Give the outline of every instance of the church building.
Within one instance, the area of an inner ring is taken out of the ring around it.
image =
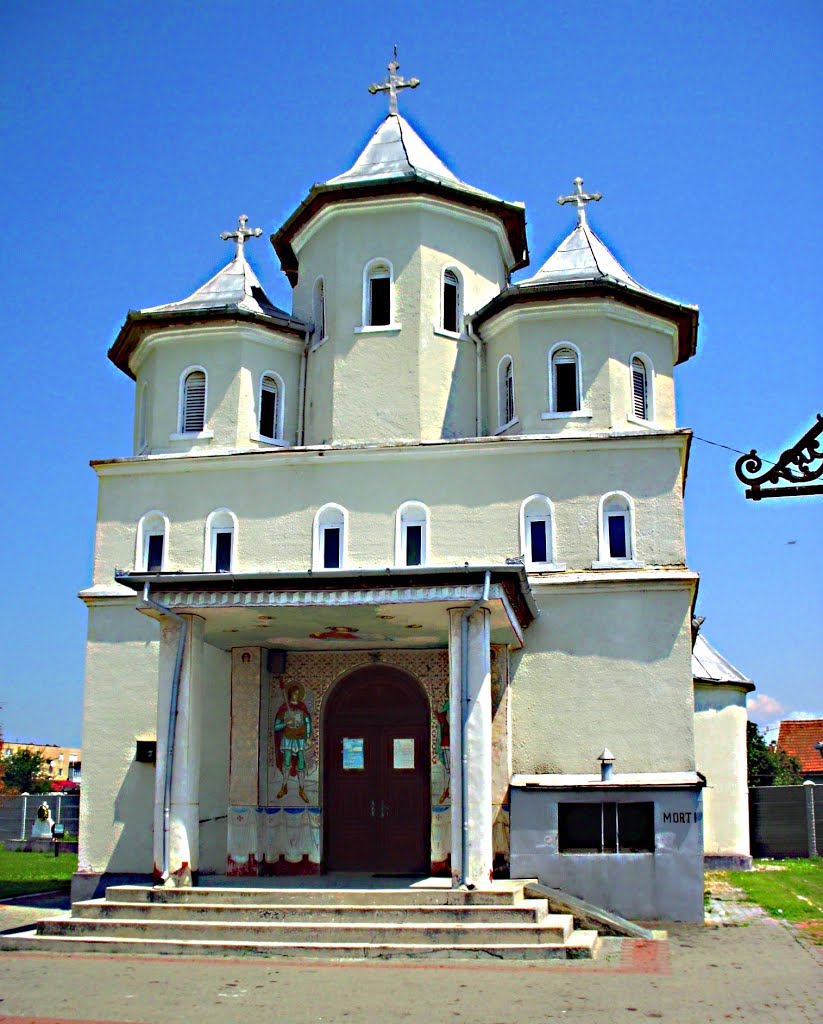
[[[236,249],[230,263],[186,299],[129,313],[108,356],[135,384],[133,455],[93,461],[99,487],[93,581],[81,594],[89,613],[83,744],[85,753],[76,900],[123,881],[219,885],[221,876],[329,875],[445,876],[456,886],[482,887],[497,877],[537,879],[631,917],[702,920],[702,778],[696,770],[691,623],[698,576],[686,566],[683,501],[691,433],[677,424],[673,373],[696,352],[698,311],[639,285],[591,229],[582,178],[559,201],[569,235],[530,275],[524,204],[496,197],[456,177],[398,111],[399,76],[394,62],[386,84],[390,111],[351,168],[315,186],[270,240],[294,292],[291,313],[271,304],[247,258],[261,230],[246,221],[221,236]]]

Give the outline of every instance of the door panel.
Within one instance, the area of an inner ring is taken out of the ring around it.
[[[356,672],[339,683],[326,708],[324,720],[324,782],[325,862],[328,870],[370,871],[393,874],[408,874],[428,871],[430,844],[429,743],[428,702],[416,682],[397,670],[379,666]]]

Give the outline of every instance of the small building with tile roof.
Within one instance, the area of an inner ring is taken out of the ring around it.
[[[798,760],[803,778],[819,784],[823,783],[823,719],[807,719],[805,720],[780,720],[776,747]]]

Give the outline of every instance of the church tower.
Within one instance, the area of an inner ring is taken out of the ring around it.
[[[397,61],[391,61],[387,82],[370,90],[389,94],[389,113],[350,169],[313,189],[271,240],[294,289],[294,314],[313,326],[306,367],[305,444],[327,444],[428,440],[474,436],[483,432],[478,417],[479,347],[463,321],[505,288],[511,272],[528,264],[524,205],[499,199],[458,179],[398,112],[397,92],[420,83],[399,78]]]

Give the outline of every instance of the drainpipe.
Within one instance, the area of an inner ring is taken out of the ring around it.
[[[467,802],[467,772],[466,729],[468,714],[468,621],[471,615],[487,603],[489,595],[491,572],[486,570],[481,597],[465,610],[461,619],[461,812],[461,865],[462,883],[471,890],[476,886],[467,880],[467,835],[468,831]]]
[[[154,608],[162,614],[175,620],[181,624],[171,686],[169,714],[166,741],[166,755],[163,798],[162,868],[161,880],[166,881],[170,874],[169,839],[170,810],[174,753],[174,745],[178,707],[179,686],[185,643],[188,632],[188,621],[182,616],[149,597],[150,583],[145,582],[142,598],[144,604]]]
[[[311,330],[307,328],[305,334],[305,342],[301,358],[299,370],[298,392],[300,396],[298,411],[297,442],[298,446],[303,446],[304,442],[305,426],[305,414],[307,391],[307,365],[311,334]]]
[[[474,343],[475,347],[476,381],[476,397],[475,436],[481,436],[482,424],[482,339],[475,331],[472,325],[471,317],[467,315],[464,319],[465,325],[468,335]]]

